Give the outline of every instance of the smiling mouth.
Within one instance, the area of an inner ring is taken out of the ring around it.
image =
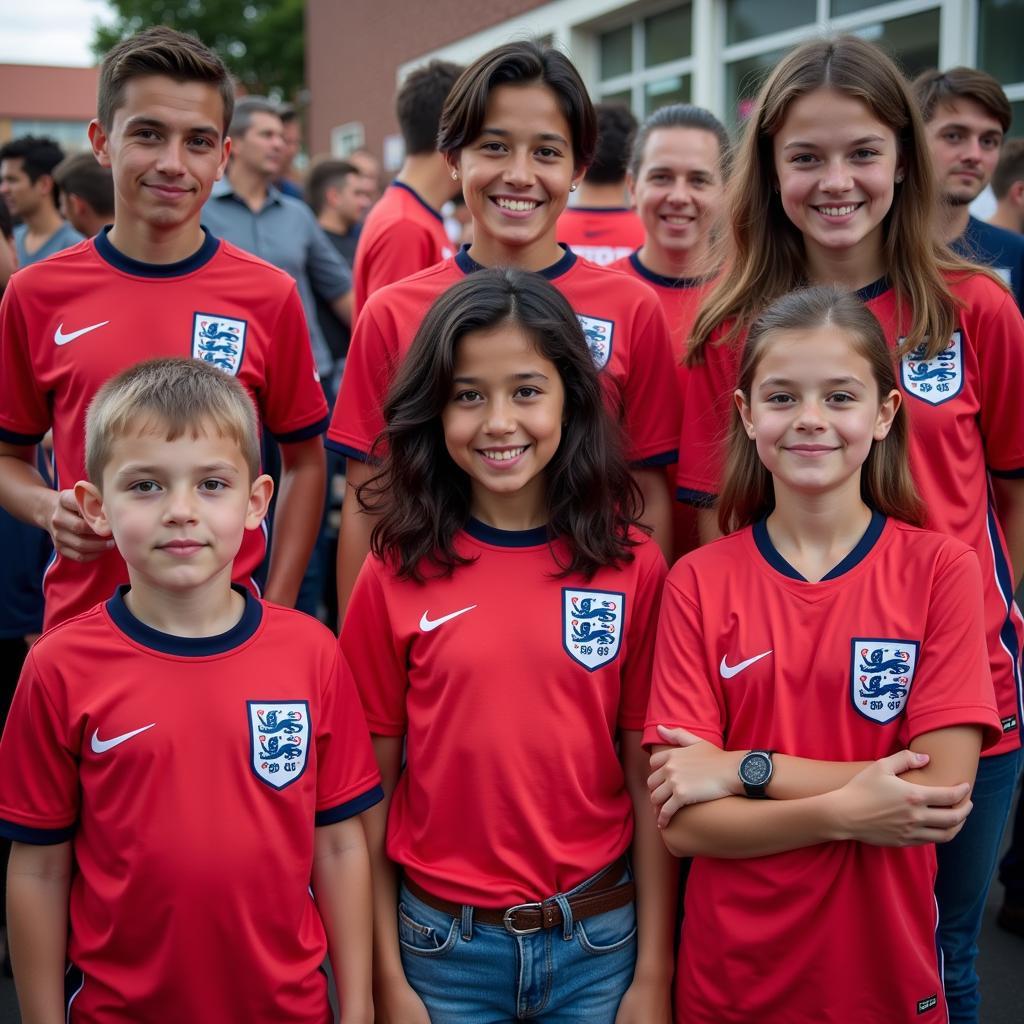
[[[862,202],[841,205],[823,206],[818,206],[814,207],[816,211],[826,217],[837,218],[848,216],[864,205]]]
[[[672,214],[661,215],[661,219],[670,226],[687,226],[695,221],[696,217]]]
[[[507,462],[516,459],[524,453],[529,446],[525,445],[499,449],[478,449],[478,452],[486,459],[497,462]]]
[[[206,546],[201,542],[194,540],[173,540],[159,546],[159,549],[177,555],[189,554],[201,549]]]
[[[500,208],[507,211],[520,213],[531,212],[541,205],[540,200],[528,199],[513,199],[502,197],[492,197],[492,201]]]
[[[789,446],[786,450],[801,455],[811,455],[809,456],[823,455],[838,450],[838,447],[819,445],[799,445],[795,446]]]

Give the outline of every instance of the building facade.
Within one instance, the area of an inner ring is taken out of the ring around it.
[[[47,136],[55,140],[68,152],[89,147],[87,132],[88,123],[95,115],[99,72],[97,68],[57,67],[33,65],[0,64],[0,144],[14,138],[29,134]]]

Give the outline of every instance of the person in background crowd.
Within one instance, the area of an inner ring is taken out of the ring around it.
[[[1024,139],[1011,139],[1004,142],[996,168],[992,176],[991,187],[997,201],[996,213],[989,220],[990,225],[1020,234],[1024,232]]]
[[[641,245],[643,240],[643,227],[635,213],[626,206],[626,172],[637,122],[627,107],[619,103],[597,103],[595,107],[598,126],[598,143],[593,163],[588,168],[578,191],[576,202],[561,214],[558,225],[558,239],[569,246],[576,254],[595,263],[606,265],[626,256]]]
[[[443,157],[437,150],[438,127],[446,98],[462,69],[451,62],[432,61],[410,73],[397,94],[396,111],[405,147],[405,158],[398,175],[367,216],[357,247],[355,282],[355,308],[357,314],[374,291],[428,267],[451,255],[453,247],[445,229],[440,209],[445,202],[458,192],[458,185],[452,179]]]
[[[281,169],[275,183],[276,187],[284,194],[300,199],[304,198],[303,188],[297,179],[298,174],[293,164],[302,147],[302,125],[295,107],[290,104],[281,104],[278,109],[282,121],[283,151]]]
[[[14,218],[21,222],[13,231],[19,266],[24,267],[73,245],[83,236],[62,218],[59,211],[59,188],[53,178],[53,172],[65,155],[53,140],[43,137],[25,136],[0,146],[0,195]]]
[[[84,237],[93,237],[106,225],[114,221],[114,186],[110,169],[99,164],[93,153],[78,153],[67,157],[54,169],[54,178],[60,190],[60,206],[62,214]]]
[[[1012,110],[1003,89],[991,75],[973,68],[955,67],[943,72],[932,70],[923,72],[913,81],[913,89],[923,117],[939,189],[940,216],[939,225],[943,240],[959,254],[970,260],[993,268],[1013,289],[1019,307],[1024,311],[1024,240],[1016,234],[990,225],[971,216],[969,206],[989,183],[996,167],[1004,137],[1011,124]]]
[[[383,187],[383,170],[381,162],[367,147],[359,147],[346,156],[346,160],[358,168],[360,172],[370,183],[372,191],[372,200],[375,204],[380,198]]]

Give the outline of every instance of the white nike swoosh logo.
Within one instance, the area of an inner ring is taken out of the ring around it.
[[[150,723],[150,724],[118,736],[108,740],[100,740],[98,736],[98,729],[95,730],[91,738],[91,748],[93,752],[98,754],[103,753],[115,747],[133,737],[153,727],[157,723]]]
[[[420,629],[425,632],[431,631],[437,628],[441,625],[467,612],[476,608],[475,604],[433,620],[428,617],[428,612],[424,612],[419,623]]]
[[[721,676],[727,679],[731,678],[740,673],[753,664],[772,653],[771,649],[760,654],[743,661],[734,666],[728,666],[725,655],[721,660],[720,669]]]
[[[66,334],[63,331],[63,323],[59,324],[55,332],[54,337],[55,344],[59,346],[65,345],[81,336],[108,324],[111,321],[107,320]]]

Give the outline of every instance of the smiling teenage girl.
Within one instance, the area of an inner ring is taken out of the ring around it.
[[[451,288],[430,309],[386,402],[386,453],[379,474],[359,492],[380,514],[339,641],[359,685],[388,795],[369,827],[374,868],[376,1006],[383,1019],[452,1024],[518,1019],[648,1024],[668,1021],[673,909],[663,894],[674,886],[674,867],[657,836],[646,790],[647,758],[640,744],[664,561],[654,542],[634,528],[636,493],[603,405],[599,378],[572,308],[539,276],[508,269],[479,271]],[[400,772],[404,736],[408,760]]]
[[[615,272],[589,264],[557,245],[557,219],[593,154],[596,133],[593,109],[580,75],[564,55],[524,41],[497,48],[475,61],[453,86],[442,116],[439,148],[462,187],[473,224],[473,244],[450,259],[371,296],[356,325],[328,445],[348,458],[349,483],[356,487],[370,476],[375,442],[383,427],[381,408],[389,384],[430,304],[447,288],[483,266],[513,266],[540,273],[566,296],[579,318],[601,378],[611,415],[623,425],[633,476],[644,495],[644,519],[666,552],[670,550],[671,513],[663,466],[674,459],[679,420],[667,326],[651,291]],[[344,507],[338,558],[339,599],[342,609],[368,549],[373,519],[349,502]]]
[[[1002,741],[983,758],[973,796],[975,811],[963,833],[939,854],[940,933],[952,1020],[976,1021],[978,983],[973,969],[974,945],[1017,770],[1021,712],[1020,665],[1022,622],[1013,600],[1013,565],[1024,569],[1024,423],[1024,325],[1010,293],[986,273],[960,261],[933,241],[934,186],[930,157],[916,105],[895,65],[877,47],[852,37],[806,43],[779,63],[759,94],[739,155],[731,207],[734,262],[699,314],[694,330],[679,476],[680,496],[696,503],[713,501],[719,489],[719,438],[723,435],[736,376],[736,338],[765,304],[802,282],[837,282],[860,292],[899,358],[898,380],[911,422],[910,461],[930,527],[960,538],[975,550],[982,568],[989,660],[1004,731]]]

